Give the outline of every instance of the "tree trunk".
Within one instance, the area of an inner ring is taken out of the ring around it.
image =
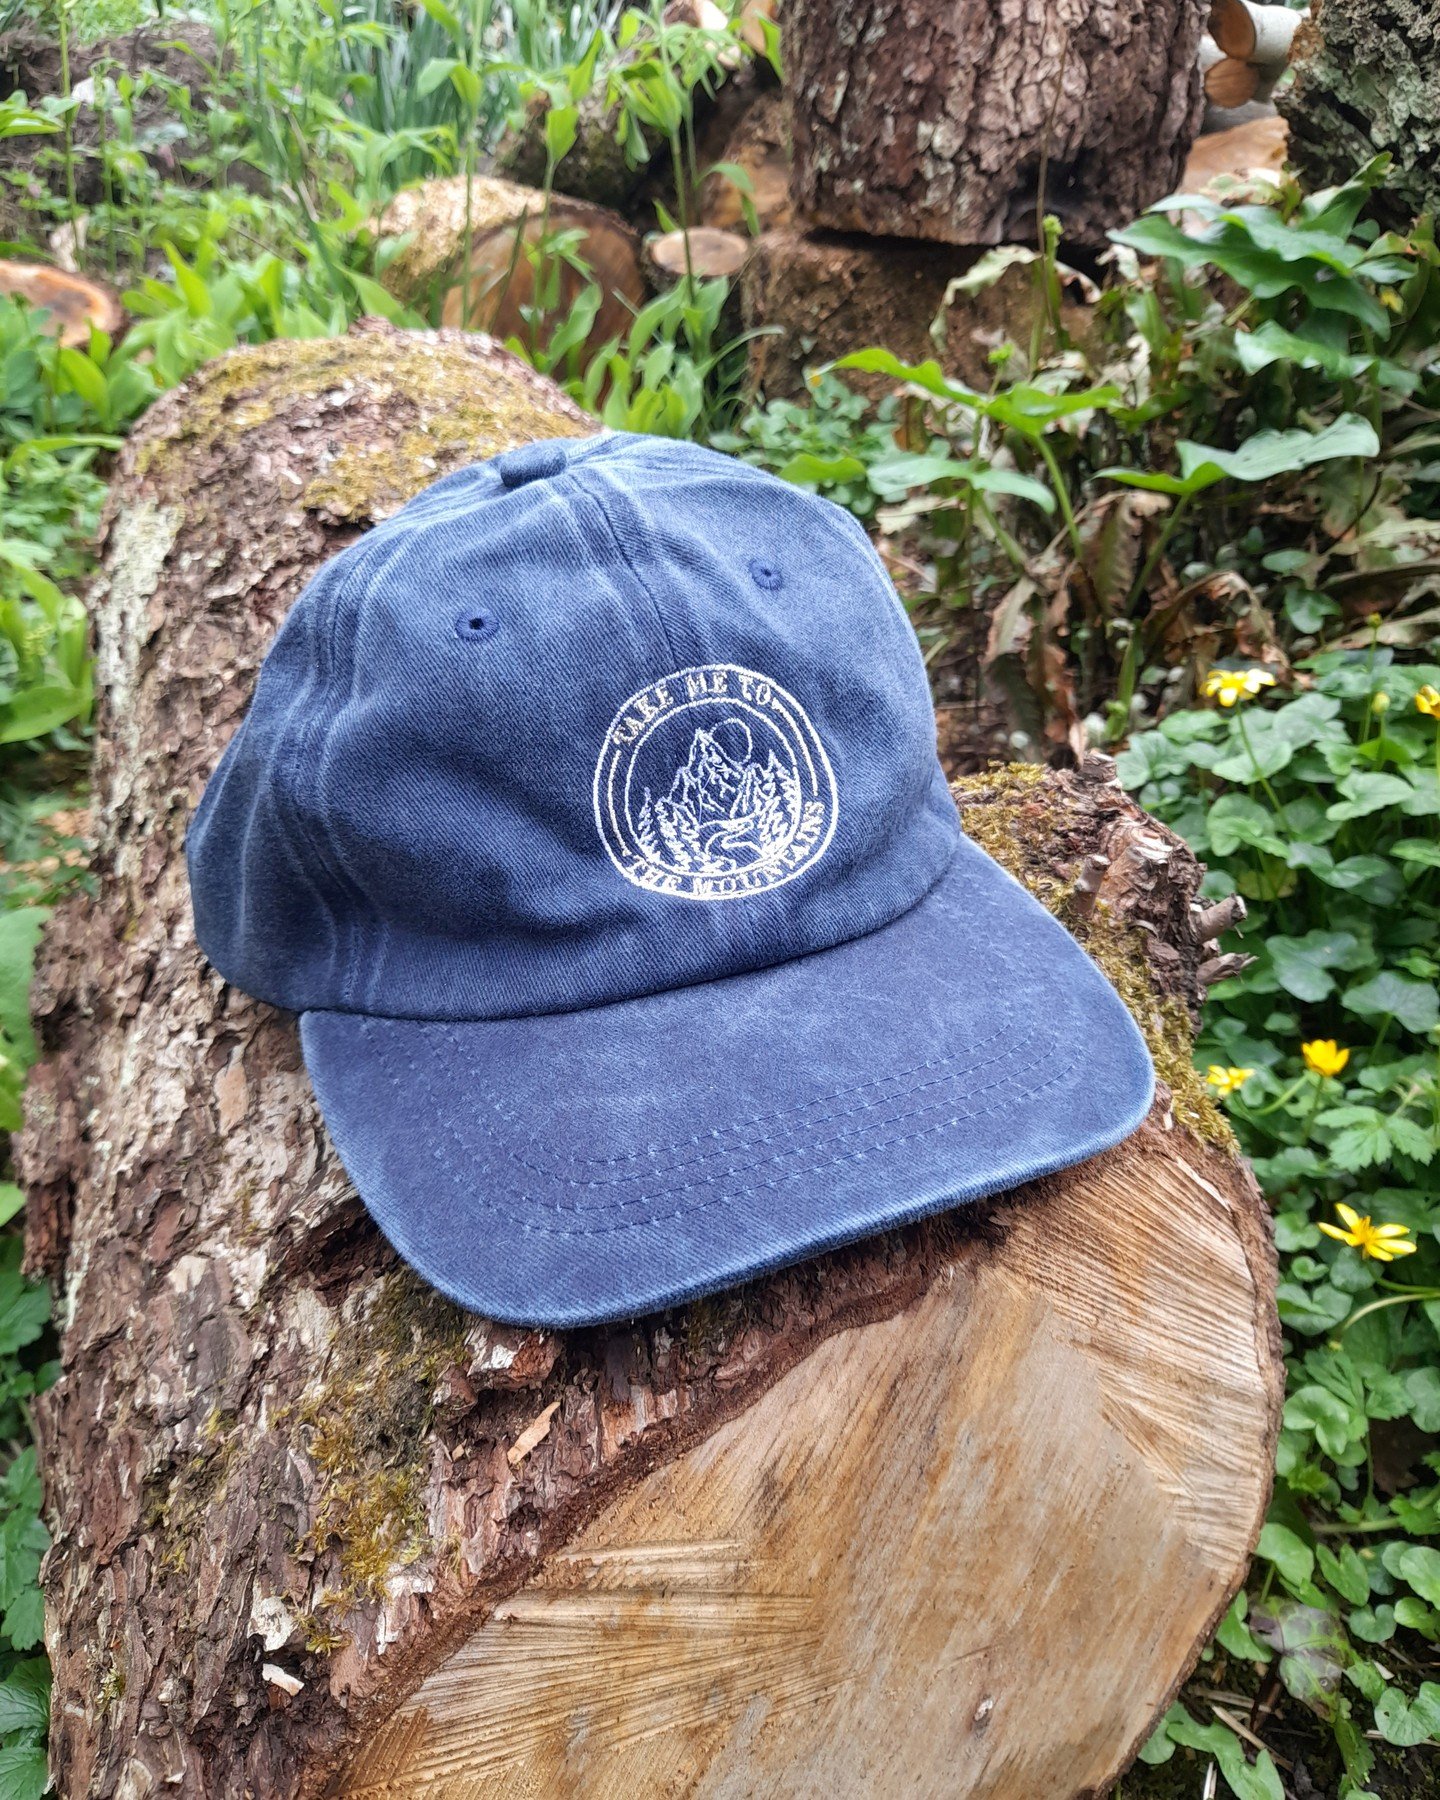
[[[1035,0],[977,0],[963,7],[934,0],[881,0],[861,8],[840,0],[787,0],[784,27],[795,153],[793,194],[799,214],[832,229],[978,245],[1035,241],[1040,210],[1059,215],[1069,241],[1104,248],[1106,233],[1173,189],[1202,112],[1197,60],[1207,0],[1083,0],[1067,10]]]
[[[497,179],[478,177],[468,184],[463,176],[433,180],[399,192],[378,223],[383,237],[406,240],[383,270],[386,289],[438,324],[485,331],[500,339],[546,340],[593,280],[604,294],[587,342],[590,351],[626,332],[646,293],[638,236],[616,213],[566,195],[542,192]],[[586,274],[553,256],[538,271],[526,253],[545,239],[576,231]],[[558,275],[558,293],[538,323],[525,315],[536,304],[537,274]]]
[[[590,426],[558,393],[480,336],[368,328],[341,339],[232,352],[153,409],[121,455],[97,592],[102,708],[97,730],[98,899],[68,902],[48,933],[36,990],[42,1046],[19,1157],[30,1197],[31,1257],[63,1285],[62,1375],[38,1409],[54,1547],[46,1567],[55,1782],[65,1799],[349,1795],[415,1800],[592,1794],[977,1794],[1016,1800],[1103,1792],[1162,1710],[1242,1576],[1264,1510],[1282,1386],[1264,1205],[1188,1062],[1215,918],[1192,907],[1200,872],[1187,850],[1128,803],[1098,759],[1076,775],[996,774],[963,791],[967,821],[1102,957],[1152,1038],[1164,1082],[1150,1121],[1120,1150],[996,1203],[927,1221],[659,1318],[567,1335],[502,1327],[456,1310],[407,1273],[368,1222],[325,1137],[288,1018],[222,984],[195,949],[181,846],[187,820],[287,607],[320,563],[431,479],[510,443]]]
[[[1310,19],[1300,25],[1292,50],[1294,82],[1278,96],[1277,107],[1290,124],[1289,158],[1307,187],[1320,188],[1343,182],[1378,153],[1388,152],[1394,160],[1392,174],[1371,196],[1371,207],[1392,229],[1407,230],[1416,215],[1440,207],[1440,10],[1429,0],[1319,0]]]

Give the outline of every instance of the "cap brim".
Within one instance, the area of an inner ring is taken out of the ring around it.
[[[827,1249],[1079,1162],[1120,1141],[1141,1123],[1152,1101],[1153,1071],[1141,1036],[1118,995],[1066,931],[968,839],[942,881],[908,914],[866,937],[767,970],[584,1011],[459,1025],[311,1011],[301,1019],[303,1049],[332,1138],[371,1215],[405,1261],[454,1301],[499,1320],[560,1328],[631,1317],[734,1284]]]

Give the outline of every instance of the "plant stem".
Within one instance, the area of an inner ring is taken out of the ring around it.
[[[1067,487],[1058,462],[1042,433],[1035,437],[1034,441],[1050,473],[1059,506],[1076,562],[1083,567],[1085,558],[1084,546],[1079,534],[1077,522],[1071,505]]]
[[[1262,771],[1249,736],[1244,714],[1242,700],[1236,710],[1235,717],[1241,738],[1251,762],[1258,783],[1266,795],[1281,827],[1286,829],[1281,805],[1268,779]]]

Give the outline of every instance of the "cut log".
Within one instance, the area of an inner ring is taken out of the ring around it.
[[[750,241],[738,233],[698,226],[686,231],[675,231],[658,235],[646,241],[645,260],[656,290],[670,287],[690,273],[698,280],[721,278],[732,279],[739,275],[750,255]]]
[[[16,296],[49,316],[43,329],[58,337],[63,346],[80,347],[89,344],[92,325],[113,338],[123,324],[125,316],[118,297],[112,290],[93,280],[48,265],[22,261],[0,260],[0,296]]]
[[[749,344],[750,384],[768,397],[791,397],[806,391],[806,371],[854,350],[881,344],[908,362],[938,357],[949,371],[974,384],[987,385],[993,376],[989,355],[1001,342],[1029,343],[1038,307],[1030,265],[1017,261],[994,282],[971,293],[952,289],[952,284],[974,267],[980,253],[938,245],[859,239],[790,229],[767,232],[757,239],[741,279],[745,328],[765,332]],[[1066,286],[1061,322],[1077,337],[1088,327],[1088,308]],[[863,391],[878,395],[894,387],[885,379],[846,372],[845,379]],[[940,318],[939,345],[932,326]]]
[[[1190,194],[1198,193],[1211,182],[1225,176],[1243,179],[1259,176],[1277,178],[1283,168],[1287,146],[1287,128],[1284,120],[1272,112],[1241,125],[1203,136],[1196,141],[1187,160],[1180,191]]]
[[[645,295],[639,236],[613,212],[569,196],[551,193],[548,208],[542,192],[492,178],[477,178],[469,184],[468,221],[466,178],[452,177],[427,182],[397,194],[378,223],[381,237],[406,240],[384,269],[382,280],[389,291],[439,324],[486,331],[499,339],[544,337],[567,317],[576,298],[592,279],[602,285],[604,297],[587,345],[593,351],[608,339],[625,332]],[[587,275],[561,260],[558,302],[538,324],[525,317],[536,292],[536,271],[525,250],[561,233],[580,233],[575,251],[591,273]]]
[[[1157,0],[1121,10],[1086,0],[1064,10],[1030,0],[994,0],[961,8],[931,0],[881,0],[860,9],[841,0],[788,0],[783,21],[795,150],[793,199],[801,216],[832,229],[973,244],[1035,241],[1037,211],[1057,213],[1071,241],[1102,246],[1107,234],[1173,188],[1202,116],[1196,58],[1207,9],[1205,0]]]
[[[1381,7],[1367,0],[1320,0],[1312,16],[1299,26],[1292,52],[1294,80],[1276,101],[1290,128],[1290,159],[1302,181],[1313,189],[1341,183],[1378,153],[1389,153],[1394,164],[1383,185],[1372,191],[1367,208],[1393,229],[1406,230],[1418,214],[1440,208],[1440,35],[1433,0],[1393,0]]]
[[[1304,14],[1288,6],[1256,4],[1256,0],[1212,0],[1208,21],[1209,35],[1226,56],[1254,63],[1263,68],[1283,68],[1288,61],[1297,28]]]
[[[716,160],[743,170],[750,184],[747,196],[730,176],[719,169],[711,172],[702,183],[699,198],[700,220],[706,226],[728,230],[748,228],[747,200],[760,230],[788,225],[793,213],[790,198],[791,157],[788,118],[783,95],[772,89],[760,93],[741,116]]]
[[[1208,104],[1220,108],[1236,108],[1256,99],[1261,89],[1262,75],[1260,70],[1248,62],[1224,55],[1208,38],[1202,45],[1201,62],[1203,91]]]
[[[1197,863],[1093,762],[1074,775],[1010,771],[963,791],[968,822],[1104,959],[1153,1041],[1164,1083],[1150,1122],[1122,1149],[1000,1202],[925,1222],[659,1318],[568,1335],[499,1327],[450,1307],[408,1274],[369,1224],[326,1139],[299,1056],[294,1021],[227,988],[195,949],[182,854],[184,826],[289,604],[321,562],[435,476],[512,441],[590,428],[556,391],[478,334],[403,334],[372,324],[345,338],[231,352],[156,405],[122,453],[95,597],[102,699],[97,731],[98,896],[61,907],[44,944],[35,998],[45,1060],[33,1075],[19,1163],[29,1190],[30,1256],[65,1288],[60,1380],[38,1405],[52,1549],[46,1569],[55,1784],[66,1798],[344,1795],[429,1800],[495,1796],[969,1793],[1018,1800],[1101,1792],[1148,1733],[1242,1576],[1264,1509],[1282,1388],[1265,1209],[1189,1063],[1190,1024],[1202,1000]]]

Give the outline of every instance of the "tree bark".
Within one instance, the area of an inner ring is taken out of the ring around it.
[[[1103,959],[1153,1040],[1164,1083],[1149,1123],[1121,1150],[995,1204],[939,1218],[636,1325],[565,1334],[500,1327],[449,1306],[405,1270],[369,1224],[326,1139],[288,1018],[227,988],[195,948],[182,855],[184,826],[289,604],[321,562],[432,479],[509,443],[590,428],[557,392],[480,336],[368,327],[343,340],[270,345],[225,356],[153,409],[121,455],[99,579],[98,897],[62,907],[45,942],[36,993],[42,1045],[18,1161],[30,1192],[30,1259],[62,1284],[62,1377],[38,1408],[53,1547],[46,1570],[55,1783],[65,1798],[338,1795],[440,1800],[486,1795],[982,1792],[1001,1800],[1101,1792],[1142,1740],[1240,1580],[1263,1513],[1282,1388],[1265,1209],[1189,1063],[1190,1026],[1204,993],[1194,858],[1128,802],[1098,760],[1073,776],[1012,770],[963,791],[971,834],[1003,856]]]
[[[1370,206],[1392,229],[1407,230],[1416,215],[1440,206],[1440,12],[1430,0],[1317,0],[1312,17],[1299,26],[1292,49],[1293,83],[1277,97],[1278,109],[1290,124],[1289,158],[1303,182],[1314,189],[1341,183],[1379,152],[1393,157],[1393,172],[1371,198]]]
[[[860,8],[841,0],[787,0],[784,27],[795,153],[793,192],[798,214],[831,229],[977,245],[1035,241],[1040,210],[1060,216],[1069,242],[1104,247],[1107,234],[1172,189],[1202,116],[1197,59],[1207,0],[1087,0],[1063,10],[1036,0],[981,0],[961,7],[934,0],[878,0]]]

